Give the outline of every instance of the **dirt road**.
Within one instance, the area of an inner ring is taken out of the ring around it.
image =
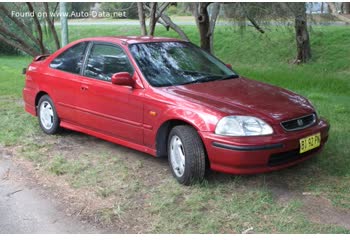
[[[16,177],[14,177],[18,172],[18,166],[15,166],[11,160],[11,155],[7,154],[4,150],[0,148],[0,226],[0,234],[18,233],[98,233],[99,231],[94,227],[80,221],[76,218],[67,216],[60,210],[57,207],[54,199],[50,199],[41,189],[35,187],[27,186],[20,181],[16,181]]]

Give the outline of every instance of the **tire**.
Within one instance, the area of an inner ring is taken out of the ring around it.
[[[184,125],[180,125],[173,128],[169,134],[168,143],[168,159],[171,171],[173,175],[177,180],[181,184],[186,185],[190,185],[196,182],[203,180],[205,174],[206,156],[204,147],[200,137],[195,129],[189,126]]]
[[[40,98],[37,109],[37,114],[39,122],[39,124],[44,133],[49,134],[54,134],[60,131],[60,120],[57,114],[55,107],[51,98],[47,95],[44,95]]]

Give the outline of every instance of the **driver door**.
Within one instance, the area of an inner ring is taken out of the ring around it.
[[[128,58],[123,49],[119,46],[112,44],[100,42],[94,42],[89,50],[83,73],[80,89],[79,105],[78,117],[81,125],[94,131],[133,142],[139,144],[143,144],[143,104],[142,99],[143,93],[143,89],[136,89],[126,86],[119,86],[111,83],[111,77],[114,73],[121,72],[129,72],[131,75],[134,74],[134,70]]]

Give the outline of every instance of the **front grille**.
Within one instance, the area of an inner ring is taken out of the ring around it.
[[[287,121],[281,122],[281,126],[282,126],[284,130],[289,131],[294,131],[304,129],[312,125],[316,122],[316,114],[312,113],[314,114],[312,114],[298,118],[289,120]]]
[[[270,166],[271,167],[289,163],[295,161],[299,160],[300,158],[305,157],[309,155],[311,155],[319,150],[319,147],[301,154],[299,153],[299,149],[294,150],[286,152],[274,154],[271,155],[268,162],[268,166]]]

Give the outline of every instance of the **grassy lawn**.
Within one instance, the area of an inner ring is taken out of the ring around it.
[[[143,222],[132,223],[136,225],[146,224],[141,232],[170,233],[239,233],[251,227],[255,233],[350,233],[349,227],[322,219],[312,207],[324,206],[332,212],[350,213],[350,121],[350,32],[347,27],[313,27],[311,34],[313,60],[308,64],[300,66],[290,64],[295,54],[295,45],[292,29],[270,27],[264,35],[248,29],[242,32],[237,28],[220,26],[216,28],[215,43],[215,54],[226,62],[231,63],[236,71],[242,75],[286,88],[308,97],[316,107],[319,114],[330,120],[331,128],[329,141],[322,153],[310,161],[282,171],[254,176],[234,176],[216,173],[211,174],[206,182],[189,187],[183,187],[173,179],[163,160],[157,160],[142,154],[80,134],[66,133],[56,136],[47,136],[40,131],[37,120],[23,111],[23,104],[20,100],[24,79],[20,72],[30,62],[31,58],[2,56],[0,70],[0,144],[6,147],[20,146],[20,155],[31,162],[43,173],[49,174],[60,180],[68,183],[71,188],[92,192],[98,200],[106,204],[94,213],[103,222],[126,224],[133,219],[133,214],[144,218]],[[70,27],[70,40],[91,36],[108,35],[139,35],[139,29],[135,26],[74,26]],[[184,29],[194,43],[198,43],[195,27],[186,25]],[[156,35],[177,37],[176,33],[158,27]],[[65,149],[56,146],[63,141],[75,141],[72,145],[67,144]],[[80,147],[84,154],[76,154]]]

